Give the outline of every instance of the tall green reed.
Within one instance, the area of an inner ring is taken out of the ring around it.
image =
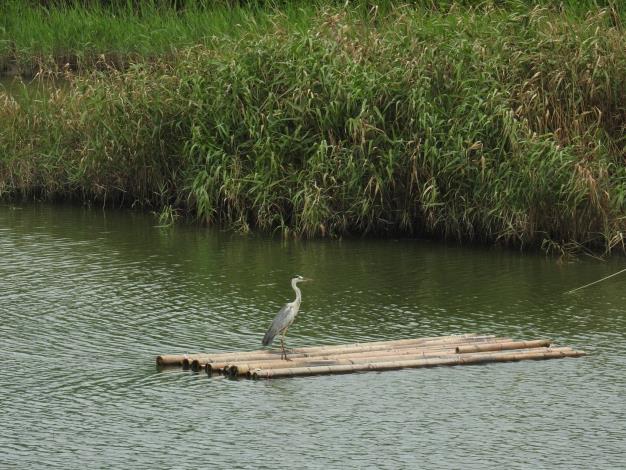
[[[412,234],[561,250],[576,245],[608,250],[623,245],[625,206],[626,51],[623,32],[606,9],[580,19],[540,6],[525,12],[496,9],[489,16],[468,7],[440,13],[413,7],[379,10],[328,7],[297,21],[306,27],[295,27],[282,11],[273,11],[264,30],[214,37],[209,44],[183,49],[174,57],[157,58],[120,69],[68,75],[69,86],[43,100],[12,102],[0,109],[0,193],[84,198],[109,203],[138,204],[177,213],[183,211],[206,223],[311,236],[341,236],[349,234]]]

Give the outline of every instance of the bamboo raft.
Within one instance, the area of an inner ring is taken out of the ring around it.
[[[472,333],[468,334],[325,346],[304,347],[288,350],[288,360],[282,360],[280,350],[261,350],[242,352],[188,354],[182,355],[161,355],[156,358],[157,367],[175,366],[196,371],[205,370],[209,375],[221,374],[233,377],[244,377],[260,379],[337,374],[366,371],[381,371],[411,368],[478,364],[527,360],[534,360],[584,356],[586,352],[566,347],[551,346],[551,340],[545,339],[525,341],[517,341],[510,338]]]

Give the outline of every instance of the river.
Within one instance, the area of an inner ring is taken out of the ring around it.
[[[59,205],[4,205],[0,209],[0,468],[483,468],[623,468],[626,461],[626,352],[625,277],[618,276],[569,296],[563,292],[623,269],[623,257],[600,261],[587,257],[563,262],[540,254],[479,247],[471,248],[419,240],[393,240],[289,241],[257,235],[246,236],[189,225],[160,229],[151,215]],[[315,279],[304,285],[301,312],[288,334],[289,347],[477,332],[524,339],[552,338],[556,343],[586,350],[584,358],[259,381],[233,380],[173,369],[157,371],[154,356],[164,353],[258,349],[263,333],[282,304],[293,299],[288,280],[296,273]]]

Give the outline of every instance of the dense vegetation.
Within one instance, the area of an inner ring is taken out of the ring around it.
[[[598,8],[580,2],[530,7],[527,2],[484,2],[478,8],[450,2],[376,6],[371,3],[354,6],[310,6],[161,9],[151,5],[138,13],[133,3],[115,17],[107,7],[27,8],[18,16],[16,3],[0,30],[4,67],[38,72],[42,84],[62,80],[52,92],[41,93],[31,85],[11,94],[0,92],[0,197],[78,198],[99,203],[135,205],[157,209],[165,220],[186,213],[208,223],[313,236],[356,234],[413,234],[566,250],[574,246],[608,250],[623,246],[626,224],[626,37],[623,14],[614,7]],[[32,29],[21,36],[19,24],[32,20]],[[28,34],[36,34],[39,41],[28,41]]]

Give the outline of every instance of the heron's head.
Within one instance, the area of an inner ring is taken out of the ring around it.
[[[300,282],[303,282],[310,281],[313,279],[304,278],[304,277],[300,275],[296,275],[292,280],[293,283],[296,284]]]

